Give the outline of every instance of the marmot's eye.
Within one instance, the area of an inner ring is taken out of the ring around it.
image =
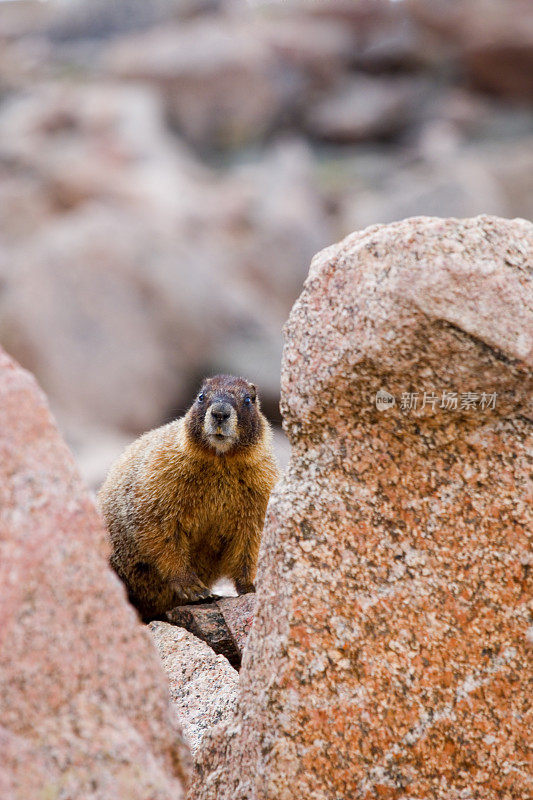
[[[198,400],[199,402],[203,402],[205,398],[205,395],[202,391],[198,396]]]
[[[246,397],[245,395],[244,401],[245,405],[249,406],[250,405],[252,401],[251,397],[247,395]]]

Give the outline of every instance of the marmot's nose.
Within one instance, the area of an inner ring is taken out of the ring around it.
[[[225,403],[219,402],[212,405],[210,410],[212,416],[216,421],[220,423],[224,422],[230,418],[231,412],[231,407],[229,403]]]

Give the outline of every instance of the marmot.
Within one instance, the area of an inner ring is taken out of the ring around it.
[[[144,434],[129,447],[112,467],[98,495],[98,502],[110,534],[112,545],[111,565],[126,585],[130,600],[146,622],[180,604],[208,599],[212,585],[219,577],[226,576],[234,580],[238,594],[253,591],[261,535],[269,496],[279,474],[271,443],[272,436],[269,424],[261,412],[255,386],[242,378],[219,375],[205,380],[195,401],[184,417]]]

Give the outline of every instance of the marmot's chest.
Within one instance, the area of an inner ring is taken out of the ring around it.
[[[257,505],[259,498],[253,484],[252,475],[244,469],[237,472],[214,470],[205,470],[191,477],[186,486],[182,486],[183,494],[180,512],[181,521],[185,529],[192,533],[204,533],[209,529],[234,528],[243,517],[248,515],[253,507]]]

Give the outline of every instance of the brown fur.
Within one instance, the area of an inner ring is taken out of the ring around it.
[[[260,410],[254,386],[241,378],[217,376],[204,382],[200,395],[184,417],[147,433],[134,442],[112,467],[98,495],[99,504],[110,533],[113,549],[111,564],[126,585],[130,599],[145,620],[158,616],[176,605],[209,597],[210,588],[219,577],[226,576],[234,580],[239,593],[253,590],[261,534],[269,495],[278,477],[278,471],[271,447],[271,430]],[[216,429],[229,432],[228,438],[220,434],[210,438],[208,432],[218,424],[212,413],[219,409],[231,416]],[[218,439],[226,450],[220,453]]]

